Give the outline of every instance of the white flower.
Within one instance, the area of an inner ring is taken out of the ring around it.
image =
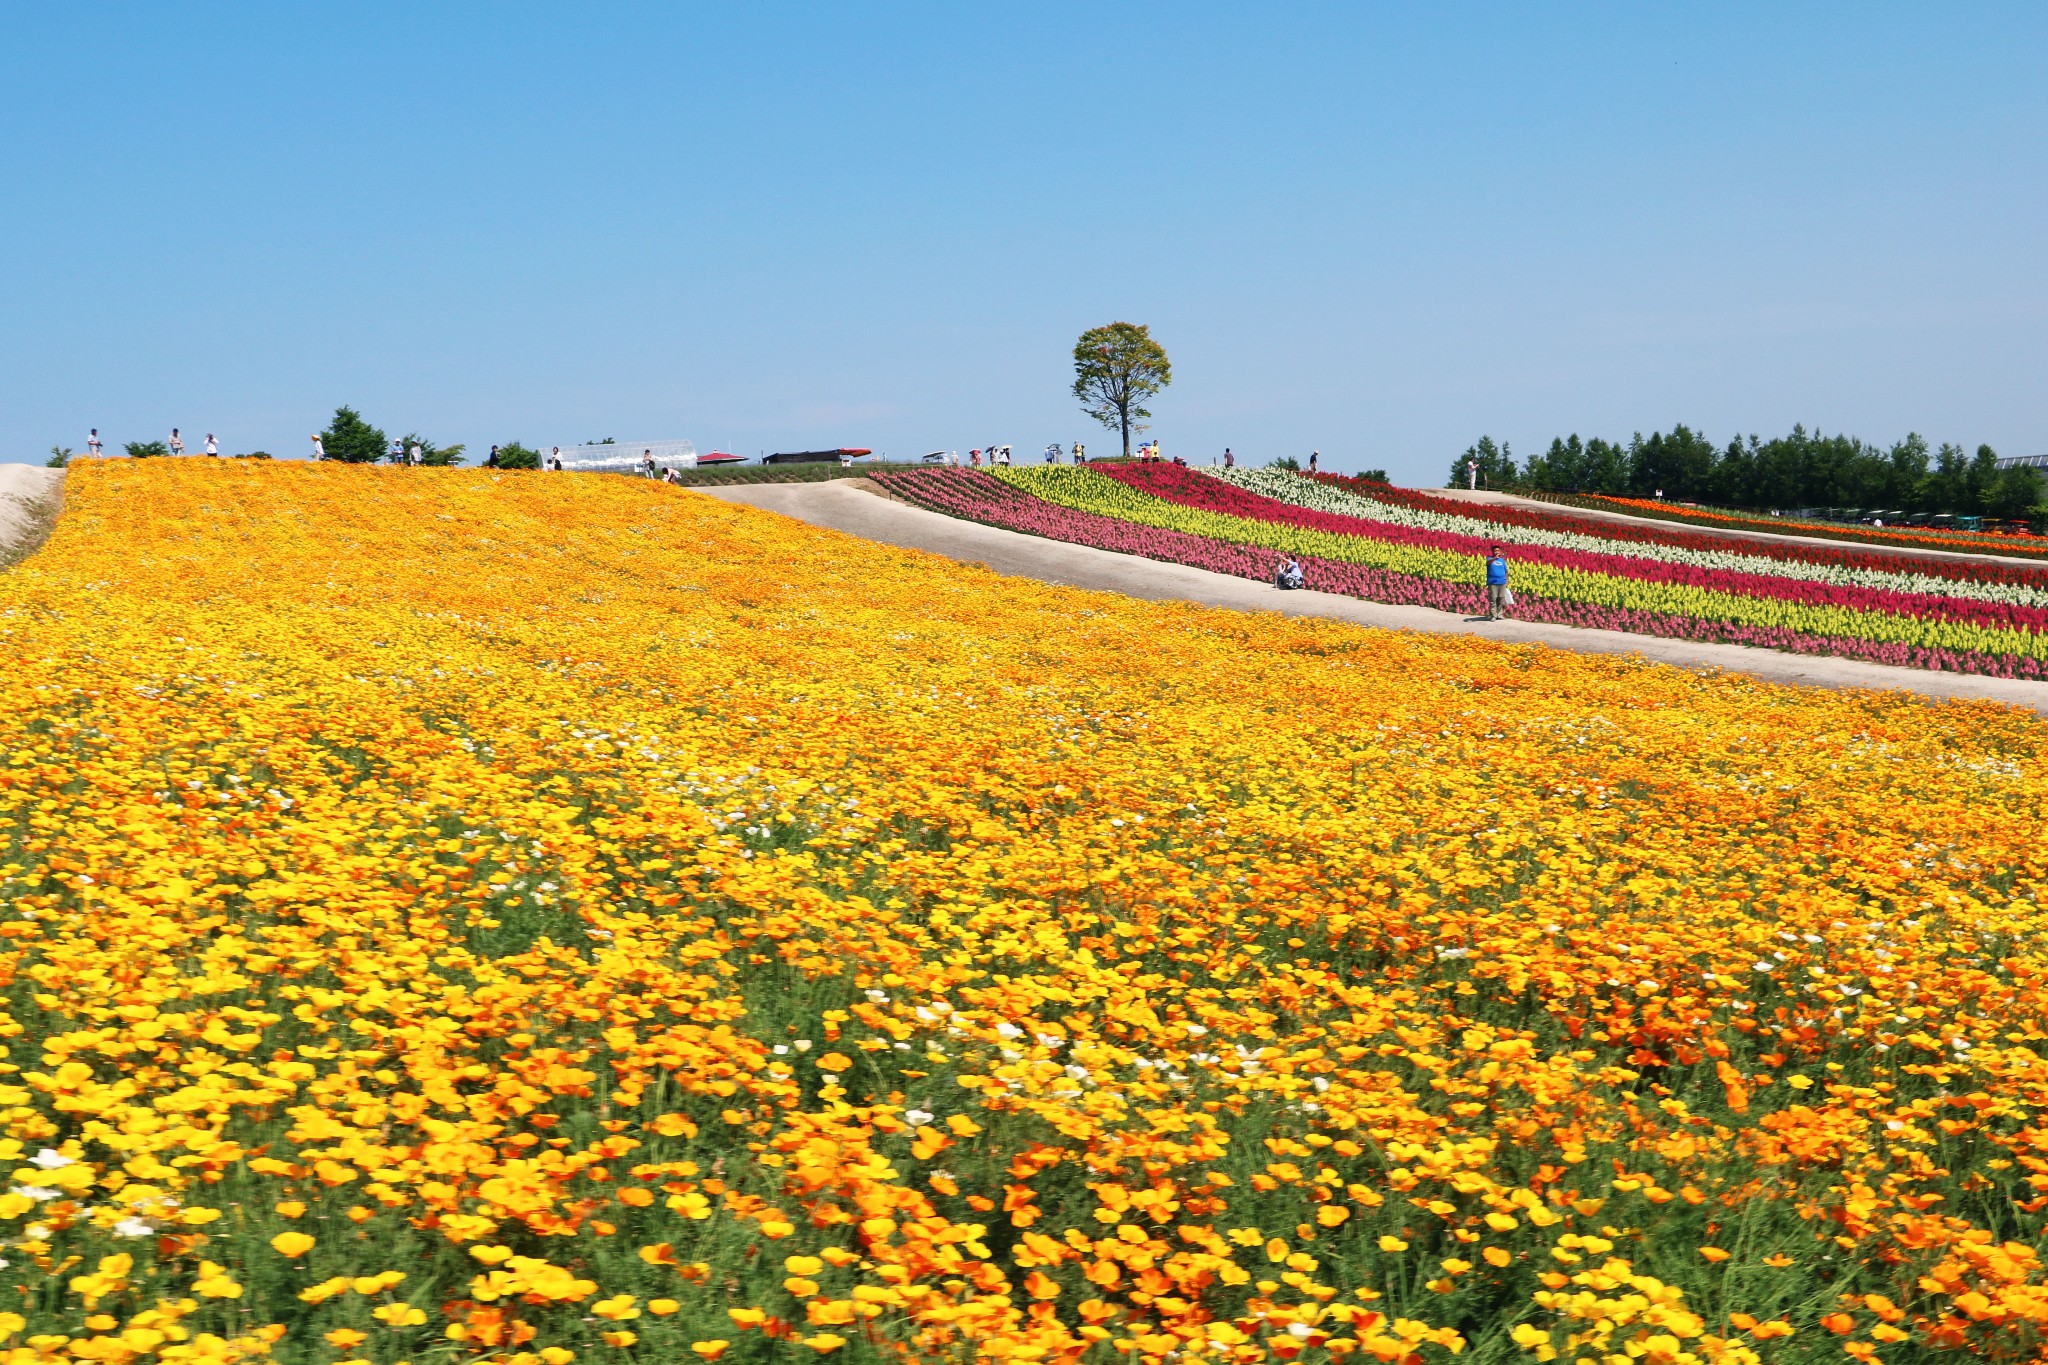
[[[151,1235],[155,1230],[151,1224],[142,1218],[129,1217],[114,1224],[112,1230],[116,1235],[124,1237],[139,1237]]]
[[[42,1201],[58,1198],[61,1192],[58,1190],[29,1185],[18,1185],[11,1188],[11,1193],[37,1201]]]
[[[789,1050],[787,1045],[777,1044],[771,1049],[775,1055],[787,1055]]]
[[[74,1164],[74,1159],[66,1156],[53,1149],[43,1148],[34,1157],[30,1158],[30,1163],[44,1169],[57,1169]]]
[[[1065,1074],[1072,1079],[1086,1081],[1090,1075],[1086,1067],[1071,1064],[1065,1067]]]
[[[1441,948],[1437,949],[1437,955],[1440,960],[1451,959],[1462,959],[1469,956],[1471,949],[1464,947],[1457,947],[1453,948]]]
[[[1188,1035],[1197,1037],[1205,1035],[1209,1030],[1204,1026],[1197,1024],[1189,1024],[1185,1026],[1185,1030]]]
[[[1015,1040],[1024,1036],[1024,1030],[1011,1023],[1006,1021],[997,1023],[996,1030],[999,1036],[1007,1040]]]
[[[932,1112],[916,1109],[906,1110],[904,1115],[905,1121],[913,1127],[921,1127],[933,1122],[936,1116]]]
[[[810,1039],[797,1039],[791,1045],[799,1052],[807,1052],[813,1045]]]
[[[1289,1325],[1287,1329],[1289,1335],[1297,1339],[1304,1339],[1310,1336],[1312,1330],[1309,1325],[1301,1322],[1294,1322]]]
[[[838,1085],[840,1078],[839,1074],[825,1073],[820,1072],[820,1075],[823,1082],[828,1085]]]
[[[1762,961],[1759,961],[1753,964],[1753,970],[1759,973],[1770,974],[1774,969],[1774,964]]]
[[[884,992],[877,989],[866,989],[865,994],[870,1003],[883,1004],[888,1003],[890,997]]]
[[[1893,1132],[1902,1131],[1905,1126],[1900,1120],[1890,1120],[1885,1125],[1886,1129]]]

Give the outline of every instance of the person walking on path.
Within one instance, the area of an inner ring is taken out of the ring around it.
[[[103,443],[96,428],[92,428],[89,433],[87,444],[88,451],[91,456],[96,458],[101,456],[103,452]]]
[[[1312,450],[1308,465],[1308,472],[1313,475],[1319,472],[1319,451]]]
[[[1490,555],[1486,562],[1487,616],[1488,621],[1500,620],[1512,602],[1508,582],[1508,563],[1500,546],[1491,547]]]
[[[217,441],[214,433],[207,433],[202,451],[206,457],[218,458],[219,454]]]
[[[172,428],[167,444],[168,453],[174,457],[182,456],[184,452],[184,446],[178,428]]]
[[[1227,448],[1223,454],[1223,467],[1227,469],[1234,468],[1235,466],[1234,454],[1230,448]]]
[[[311,436],[311,441],[313,449],[312,460],[317,461],[325,460],[324,447],[321,434],[316,433]]]

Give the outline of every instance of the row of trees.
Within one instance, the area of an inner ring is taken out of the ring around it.
[[[1447,486],[1466,487],[1469,463],[1477,463],[1480,485],[1497,489],[1655,497],[1750,509],[1829,507],[2017,518],[2040,514],[2043,495],[2040,479],[2029,469],[1998,470],[1993,448],[1981,444],[1973,455],[1950,443],[1934,449],[1916,433],[1886,448],[1843,435],[1827,436],[1796,426],[1790,434],[1766,442],[1753,435],[1720,446],[1681,424],[1667,433],[1636,434],[1626,445],[1598,438],[1582,441],[1578,434],[1553,440],[1548,450],[1518,465],[1507,444],[1484,437],[1453,462]]]

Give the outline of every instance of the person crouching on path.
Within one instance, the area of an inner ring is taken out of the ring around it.
[[[1486,562],[1487,620],[1500,620],[1510,603],[1508,584],[1508,563],[1500,546],[1491,547],[1490,555]]]

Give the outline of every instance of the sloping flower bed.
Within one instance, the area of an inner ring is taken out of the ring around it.
[[[1889,571],[1898,570],[1904,556],[1791,542],[1763,541],[1667,527],[1593,520],[1509,505],[1470,503],[1341,475],[1313,475],[1316,481],[1394,506],[1435,513],[1500,528],[1515,527],[1589,535],[1621,543],[1664,545],[1686,549],[1732,551],[1766,559]],[[1927,557],[1906,559],[1915,572],[1968,582],[2020,584],[2048,588],[2048,570],[1987,559],[1979,561]]]
[[[1936,549],[1957,553],[2048,559],[2048,541],[2033,535],[1907,527],[1884,527],[1750,515],[1657,500],[1598,495],[1579,495],[1568,498],[1572,505],[1685,524],[1770,534],[1808,536],[1913,549]]]
[[[1300,558],[1308,587],[1376,601],[1459,612],[1479,609],[1483,541],[1277,503],[1179,466],[1132,465],[1109,470],[911,471],[882,478],[891,491],[938,511],[1009,529],[1259,580],[1269,579],[1280,553]],[[1856,658],[1895,665],[2018,677],[2044,677],[2048,614],[2036,607],[1706,570],[1687,565],[1533,546],[1517,564],[1517,619]]]
[[[1825,584],[2048,608],[2048,580],[2034,574],[2035,581],[1993,581],[1944,575],[1945,562],[1872,555],[1875,566],[1853,565],[1829,560],[1789,558],[1753,553],[1757,543],[1725,539],[1700,548],[1636,539],[1616,539],[1597,534],[1596,523],[1580,522],[1578,530],[1557,530],[1484,522],[1460,513],[1413,507],[1378,495],[1391,490],[1366,483],[1364,493],[1333,482],[1270,469],[1207,470],[1202,475],[1280,502],[1369,521],[1455,534],[1480,545],[1537,546]]]

